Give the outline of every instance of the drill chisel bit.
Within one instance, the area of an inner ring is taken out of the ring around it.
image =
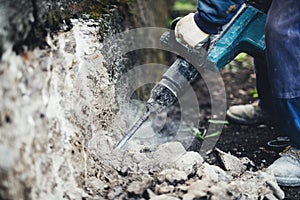
[[[115,149],[119,150],[122,149],[122,148],[136,132],[142,125],[145,121],[147,121],[151,113],[149,110],[147,111],[146,111],[142,117],[133,125],[135,126],[132,126],[126,134],[119,142],[116,146]]]

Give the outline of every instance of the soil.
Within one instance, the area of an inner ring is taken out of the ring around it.
[[[223,131],[215,147],[222,149],[222,150],[238,157],[248,157],[254,162],[258,169],[264,168],[270,165],[275,160],[279,157],[279,153],[285,148],[275,148],[268,145],[268,141],[273,140],[280,136],[285,136],[284,134],[279,132],[273,124],[266,124],[247,126],[233,124],[231,123],[224,126]],[[228,106],[235,105],[252,103],[257,100],[253,97],[252,92],[255,87],[255,75],[253,67],[240,67],[237,72],[232,72],[232,70],[225,68],[222,72],[222,77],[225,84]],[[210,112],[210,105],[209,101],[203,93],[207,92],[202,79],[195,84],[195,88],[203,88],[200,93],[203,95],[198,95],[201,110],[209,116]],[[286,199],[300,199],[300,187],[291,188],[283,187],[281,188],[285,191]],[[205,119],[200,123],[200,127],[207,125],[207,119]],[[195,146],[191,148],[198,148]],[[210,162],[214,164],[214,161]]]
[[[232,123],[225,124],[218,141],[215,147],[225,152],[229,152],[233,155],[239,158],[246,157],[253,161],[255,165],[254,170],[263,170],[273,163],[279,157],[279,153],[283,151],[285,147],[272,147],[268,145],[268,142],[277,138],[278,137],[285,137],[285,135],[277,130],[275,124],[269,123],[248,126],[244,125],[239,125]],[[257,103],[258,99],[253,96],[253,91],[255,88],[255,75],[254,68],[251,61],[246,63],[232,63],[234,64],[233,68],[229,67],[226,67],[222,70],[221,75],[225,85],[226,93],[227,107],[234,105]],[[211,115],[211,110],[210,95],[204,80],[201,79],[193,85],[193,88],[196,93],[198,99],[201,115],[199,125],[199,130],[202,131],[207,129]],[[168,121],[161,133],[171,132],[179,128],[174,121],[180,121],[180,106],[178,102],[175,106],[168,111]],[[300,187],[288,188],[290,187],[281,187],[285,193],[285,199],[300,199]],[[212,152],[204,158],[209,164],[221,166],[216,157],[215,152]],[[198,139],[194,139],[188,150],[199,152],[199,150],[202,144],[202,141]]]

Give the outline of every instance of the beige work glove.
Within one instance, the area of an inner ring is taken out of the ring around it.
[[[199,28],[194,20],[194,13],[191,13],[179,20],[175,28],[175,32],[176,40],[181,43],[186,44],[194,48],[196,46],[199,44],[203,44],[208,41],[209,36],[210,35],[204,32]]]

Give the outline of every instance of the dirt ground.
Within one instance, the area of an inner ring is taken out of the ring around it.
[[[227,152],[229,152],[239,158],[246,157],[253,161],[255,165],[254,170],[261,170],[266,168],[276,160],[285,147],[272,147],[268,145],[268,142],[277,138],[278,137],[284,137],[285,135],[277,130],[275,124],[269,123],[249,126],[230,123],[224,125],[223,131],[215,147]],[[253,91],[255,87],[255,74],[253,66],[234,66],[233,69],[229,67],[224,68],[221,73],[225,86],[227,99],[227,106],[253,103],[257,103],[257,99],[253,95]],[[203,130],[207,128],[210,120],[211,108],[209,93],[204,81],[200,79],[193,86],[194,90],[197,94],[201,116],[201,120],[199,124],[199,129]],[[290,188],[286,187],[282,187],[285,193],[285,199],[300,199],[300,187]],[[175,121],[180,119],[179,105],[177,104],[173,110],[169,111],[169,117]],[[197,139],[196,138],[188,149],[194,151],[198,151],[201,146],[202,142]],[[213,152],[205,157],[207,162],[214,165],[219,165],[219,164]],[[170,126],[172,131],[172,125],[167,125],[166,127]],[[249,63],[250,65],[252,63],[251,59]]]
[[[216,146],[226,152],[230,152],[237,157],[242,157],[244,156],[250,158],[256,165],[260,169],[269,166],[273,161],[279,157],[279,153],[285,148],[276,148],[268,146],[267,142],[281,136],[285,136],[284,134],[279,132],[273,124],[267,124],[248,126],[243,126],[232,124],[224,125],[223,131]],[[227,106],[234,105],[251,103],[256,100],[251,93],[251,92],[255,86],[255,74],[253,68],[239,68],[237,72],[232,72],[232,70],[226,68],[222,71],[222,75],[225,85],[227,97]],[[286,195],[286,199],[300,199],[300,187],[290,188],[282,187]],[[203,95],[198,96],[201,110],[202,108],[206,112],[208,117],[210,112],[209,103],[206,98],[203,98]],[[200,80],[196,85],[197,88],[202,87],[204,83]],[[202,126],[206,124],[204,119]],[[202,90],[201,95],[206,89],[204,86],[204,91]]]

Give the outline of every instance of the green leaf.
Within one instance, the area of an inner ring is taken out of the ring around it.
[[[235,59],[236,61],[241,62],[247,62],[248,57],[246,53],[241,53],[237,55]]]
[[[222,133],[218,131],[207,135],[207,130],[205,129],[202,133],[199,129],[192,127],[193,128],[185,129],[187,132],[187,130],[191,131],[191,132],[195,137],[196,138],[201,140],[205,140],[205,139],[219,136]]]
[[[258,98],[258,93],[257,89],[253,89],[251,92],[253,98]]]
[[[222,133],[218,131],[213,133],[212,133],[208,135],[206,135],[204,139],[218,136]]]
[[[210,123],[217,124],[229,124],[229,122],[225,120],[215,120],[211,119],[207,121]]]
[[[206,132],[208,131],[204,130],[203,134],[199,129],[195,128],[191,128],[193,135],[197,138],[201,140],[204,140]]]

